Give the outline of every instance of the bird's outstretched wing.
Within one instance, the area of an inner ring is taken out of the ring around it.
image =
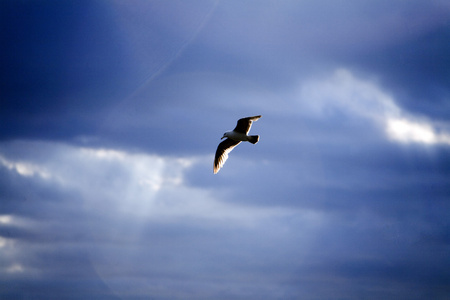
[[[228,138],[221,142],[218,146],[218,147],[216,151],[214,162],[214,174],[216,174],[224,164],[228,158],[228,153],[232,151],[240,142],[241,141],[236,141],[229,138]]]
[[[239,119],[237,122],[237,124],[234,130],[236,132],[238,132],[246,134],[248,133],[251,127],[253,121],[255,121],[262,117],[259,114],[258,116],[248,117]]]

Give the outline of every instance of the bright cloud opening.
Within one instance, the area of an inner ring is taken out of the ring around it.
[[[4,224],[5,225],[10,224],[12,220],[12,216],[10,215],[0,215],[0,224]]]
[[[438,138],[431,125],[426,123],[418,123],[405,119],[386,119],[387,127],[387,132],[390,137],[394,140],[402,142],[415,142],[427,144],[433,144],[438,142]]]
[[[384,91],[374,82],[357,78],[350,71],[343,69],[338,69],[332,77],[325,80],[307,82],[302,88],[301,93],[301,98],[307,103],[307,107],[315,113],[323,113],[331,107],[337,107],[381,125],[389,139],[397,142],[408,143],[437,144],[446,144],[450,145],[450,134],[443,129],[439,130],[432,120],[425,120],[421,117],[410,114],[401,109],[396,103],[395,99]]]

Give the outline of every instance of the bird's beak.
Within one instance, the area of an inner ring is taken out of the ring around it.
[[[221,140],[225,138],[225,137],[224,135],[221,139]]]

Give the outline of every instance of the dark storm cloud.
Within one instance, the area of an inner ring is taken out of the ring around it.
[[[2,1],[1,8],[2,16],[1,20],[2,62],[1,66],[2,90],[2,137],[9,139],[19,136],[30,138],[72,139],[80,135],[96,135],[104,114],[108,114],[109,108],[129,97],[149,78],[161,71],[177,54],[186,42],[194,36],[200,22],[211,9],[211,5],[202,6],[194,13],[181,16],[179,7],[174,2],[170,6],[147,4],[139,11],[124,5],[111,6],[100,1],[88,2],[72,1],[61,3],[50,1],[22,2],[13,1]],[[165,23],[166,18],[170,19],[179,17],[176,23]],[[144,27],[149,31],[143,32]]]
[[[122,52],[121,45],[117,43],[112,24],[104,14],[98,14],[99,6],[90,2],[70,2],[60,3],[52,1],[17,2],[13,1],[2,1],[1,6],[2,16],[1,20],[2,62],[1,70],[2,86],[2,138],[13,138],[17,136],[34,137],[62,138],[75,135],[81,131],[92,131],[88,128],[94,124],[92,112],[101,110],[105,100],[109,102],[116,93],[122,94],[127,85],[127,75],[129,68],[124,60],[119,58]]]
[[[127,2],[2,2],[1,112],[0,175],[0,267],[1,297],[53,299],[148,299],[332,299],[447,299],[450,292],[448,266],[449,226],[450,126],[447,119],[448,39],[449,5],[443,1],[295,1],[273,2],[209,1],[192,3],[143,1],[130,6]],[[235,149],[219,174],[212,176],[212,158],[222,133],[233,128],[240,117],[263,114],[250,133],[262,135],[258,145],[244,143]]]

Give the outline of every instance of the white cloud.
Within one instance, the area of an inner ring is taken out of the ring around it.
[[[259,219],[284,213],[286,212],[263,208],[251,208],[235,204],[223,202],[208,190],[186,185],[184,179],[185,171],[197,163],[211,157],[167,157],[142,153],[131,153],[114,149],[97,149],[71,146],[53,143],[22,141],[12,143],[0,148],[0,164],[24,177],[28,177],[36,174],[46,179],[45,183],[53,185],[55,189],[60,189],[82,197],[83,207],[86,211],[103,212],[108,215],[124,218],[134,218],[164,222],[180,218],[196,218],[214,220],[228,220],[245,224],[251,224]],[[18,148],[51,153],[50,157],[32,156],[12,159],[8,157],[10,153],[15,153]],[[3,216],[0,220],[8,221],[9,216]]]
[[[0,215],[0,224],[10,224],[12,220],[12,216],[10,215]]]
[[[410,141],[423,143],[428,144],[432,144],[437,142],[437,137],[433,129],[429,124],[425,123],[418,123],[410,121],[406,119],[393,118],[387,120],[387,132],[392,139],[404,142],[408,142]]]
[[[20,161],[11,161],[0,155],[0,165],[2,165],[7,168],[15,171],[19,174],[23,176],[28,176],[26,177],[37,175],[41,177],[42,178],[47,179],[51,176],[50,175],[46,170],[34,164]]]
[[[445,144],[450,145],[450,133],[445,129],[450,126],[439,126],[431,120],[407,112],[397,105],[395,99],[380,87],[374,81],[360,79],[353,75],[350,71],[343,69],[338,69],[331,77],[324,80],[314,80],[307,82],[301,87],[300,94],[300,98],[303,106],[302,109],[308,109],[310,112],[324,116],[331,110],[335,109],[339,109],[366,119],[380,126],[385,132],[387,137],[393,141],[405,143],[440,144]]]
[[[7,240],[7,239],[0,236],[0,248],[2,248],[6,246]]]
[[[20,273],[24,271],[24,269],[22,265],[17,263],[16,263],[12,265],[7,268],[6,271],[8,273]]]

